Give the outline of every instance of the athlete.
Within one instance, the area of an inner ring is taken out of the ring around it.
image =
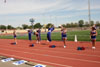
[[[13,31],[14,40],[14,44],[17,44],[17,39],[16,36],[17,38],[16,31],[16,30]]]
[[[94,26],[93,28],[92,26],[91,30],[90,35],[92,43],[92,49],[96,49],[95,44],[96,44],[96,40],[97,32]]]
[[[61,27],[61,34],[62,40],[64,44],[64,48],[66,48],[66,45],[67,36],[66,32],[67,34],[67,29],[62,26]]]
[[[54,26],[51,27],[51,25],[48,29],[47,36],[47,41],[49,42],[53,41],[51,39],[51,33],[54,29]]]
[[[40,43],[41,37],[40,31],[41,32],[39,28],[38,31],[37,29],[35,33],[37,41],[36,43]]]
[[[28,38],[31,44],[32,38],[32,34],[31,36],[32,32],[31,30],[28,30]]]
[[[40,28],[38,30],[39,36],[40,42],[41,40],[41,29]]]

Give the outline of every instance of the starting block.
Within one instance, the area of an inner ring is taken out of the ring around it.
[[[19,61],[17,61],[12,64],[16,65],[20,65],[25,63],[26,62],[28,61],[21,60]]]
[[[32,66],[35,67],[46,67],[46,65],[36,64],[38,65]]]
[[[31,43],[30,47],[34,47],[36,45],[32,44]]]
[[[55,48],[57,46],[53,45],[48,46],[51,48]]]
[[[85,47],[77,47],[77,50],[85,50]]]
[[[6,62],[14,60],[14,58],[9,58],[1,60],[2,62]]]

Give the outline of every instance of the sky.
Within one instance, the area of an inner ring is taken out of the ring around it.
[[[22,24],[26,24],[31,25],[31,21],[30,23],[29,19],[34,18],[35,21],[34,24],[40,22],[38,23],[45,24],[52,23],[56,25],[57,26],[61,24],[64,24],[73,22],[77,22],[82,19],[82,20],[87,21],[88,21],[88,0],[6,0],[6,4],[4,1],[5,0],[0,0],[0,25],[11,25],[17,27],[17,26],[21,26]],[[91,10],[91,20],[98,21],[100,21],[100,0],[90,0]]]

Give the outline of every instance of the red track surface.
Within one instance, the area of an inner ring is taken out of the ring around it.
[[[37,41],[33,41],[33,42],[35,45],[35,47],[29,47],[29,45],[30,45],[28,40],[18,40],[18,44],[16,45],[11,45],[12,42],[13,44],[13,40],[9,39],[0,39],[0,55],[9,56],[7,57],[12,57],[25,60],[34,62],[43,64],[47,65],[51,65],[55,67],[100,67],[100,42],[97,42],[96,45],[96,50],[92,50],[91,47],[91,43],[89,42],[77,42],[77,43],[70,41],[67,42],[67,47],[65,48],[63,48],[63,43],[60,41],[52,41],[51,45],[52,44],[53,44],[57,46],[56,48],[51,48],[47,47],[50,45],[48,45],[49,43],[45,41],[42,41],[41,44],[36,44],[35,42]],[[78,46],[84,46],[86,49],[87,50],[79,51],[76,50]]]

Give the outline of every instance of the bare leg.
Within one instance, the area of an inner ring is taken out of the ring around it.
[[[32,44],[32,40],[30,40],[30,44]]]
[[[17,42],[16,38],[14,38],[14,41],[17,45]]]
[[[38,43],[38,37],[36,37],[37,42],[35,43]]]
[[[38,43],[40,43],[40,37],[38,37]]]
[[[92,49],[95,49],[96,40],[92,40]]]
[[[63,38],[64,48],[66,48],[66,38]]]

